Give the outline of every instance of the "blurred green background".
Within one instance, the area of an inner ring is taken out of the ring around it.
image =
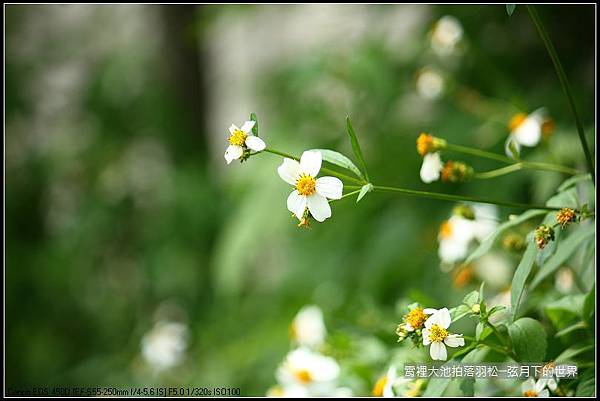
[[[418,173],[421,161],[414,144],[419,131],[427,131],[456,143],[502,152],[511,115],[545,106],[556,123],[555,133],[539,147],[524,152],[530,160],[550,160],[585,170],[584,160],[568,107],[542,42],[521,5],[509,19],[504,6],[277,6],[7,5],[6,12],[5,206],[6,214],[6,387],[68,385],[182,385],[240,387],[243,395],[261,395],[275,382],[274,371],[290,347],[288,324],[301,306],[313,303],[324,309],[332,353],[343,360],[345,352],[356,356],[354,391],[370,392],[374,373],[381,373],[387,361],[386,350],[396,347],[395,325],[400,321],[399,306],[415,300],[439,307],[459,301],[477,280],[457,289],[450,274],[441,272],[437,255],[437,229],[454,204],[371,193],[358,205],[350,198],[333,204],[333,218],[308,230],[299,229],[284,205],[290,188],[275,173],[281,160],[267,153],[227,167],[223,158],[230,123],[241,124],[253,111],[258,114],[261,136],[271,147],[298,155],[308,148],[330,148],[352,155],[345,131],[345,115],[351,115],[375,183],[525,202],[544,202],[565,177],[552,173],[521,172],[493,180],[456,185],[421,183]],[[539,6],[539,11],[565,65],[591,144],[594,138],[595,9],[591,6]],[[188,345],[178,366],[157,374],[142,357],[141,338],[160,320],[181,321],[189,330]],[[432,52],[428,35],[435,21],[446,14],[456,17],[465,29],[459,54],[441,58]],[[417,73],[427,66],[445,78],[443,95],[427,100],[416,91]],[[478,170],[495,169],[496,164],[462,157]],[[501,208],[501,218],[518,211]]]

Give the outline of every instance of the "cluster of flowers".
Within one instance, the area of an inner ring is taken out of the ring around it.
[[[276,372],[277,384],[268,390],[267,395],[273,397],[291,397],[336,396],[343,397],[352,395],[351,389],[337,386],[341,368],[334,358],[324,355],[318,351],[325,341],[327,335],[322,312],[317,306],[312,305],[303,307],[298,313],[291,324],[290,332],[295,348],[288,353]]]
[[[547,244],[555,239],[555,229],[558,225],[562,229],[564,229],[574,222],[580,221],[585,218],[584,213],[578,215],[572,208],[563,208],[556,213],[556,222],[554,226],[543,224],[536,228],[534,235],[534,239],[536,244],[539,249],[544,249]]]
[[[331,216],[331,208],[327,199],[341,199],[343,191],[343,184],[341,180],[335,177],[327,176],[317,178],[322,166],[322,154],[317,151],[305,151],[299,161],[286,157],[277,170],[280,177],[287,183],[293,186],[293,190],[287,198],[287,208],[299,221],[299,226],[308,226],[311,217],[317,221],[322,222]],[[251,132],[255,125],[255,121],[246,121],[240,129],[233,123],[230,128],[229,145],[224,156],[228,164],[233,160],[239,159],[243,161],[252,154],[252,151],[259,152],[266,148],[266,143]]]
[[[465,342],[461,334],[449,334],[448,329],[453,320],[447,307],[442,309],[423,308],[417,305],[411,305],[407,314],[403,317],[403,321],[397,328],[396,333],[399,337],[398,342],[410,338],[416,346],[430,346],[430,355],[433,360],[447,360],[447,355],[446,346],[451,347],[455,347],[464,346]]]

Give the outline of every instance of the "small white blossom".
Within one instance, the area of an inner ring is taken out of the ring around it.
[[[441,56],[446,56],[451,54],[455,51],[458,44],[461,40],[463,35],[463,28],[457,18],[448,15],[441,18],[435,23],[431,36],[431,45],[434,52]]]
[[[260,138],[252,134],[252,129],[256,122],[254,121],[245,121],[241,128],[239,128],[233,124],[229,127],[230,136],[228,140],[230,144],[226,150],[224,157],[228,165],[234,160],[240,159],[244,153],[245,148],[247,148],[258,152],[264,150],[266,146],[265,142]]]
[[[377,397],[384,397],[388,398],[396,396],[394,392],[394,386],[398,378],[396,368],[392,365],[388,370],[386,374],[377,380],[373,389],[372,394]]]
[[[298,344],[313,348],[320,346],[324,343],[326,335],[326,330],[321,309],[315,305],[309,305],[301,309],[295,317],[291,326],[291,333],[292,337]]]
[[[423,345],[430,345],[430,355],[433,360],[447,360],[447,355],[446,346],[453,347],[465,346],[464,338],[459,334],[450,334],[447,330],[451,323],[451,317],[448,308],[443,308],[432,313],[425,323],[425,327],[422,332],[423,340]],[[426,309],[425,312],[431,312],[434,310]]]
[[[289,184],[294,186],[294,190],[289,196],[287,200],[287,208],[301,221],[307,208],[314,219],[320,222],[322,222],[331,216],[331,208],[327,199],[339,199],[342,197],[343,187],[342,181],[335,177],[328,176],[316,178],[321,168],[322,160],[322,156],[320,152],[316,151],[306,151],[302,154],[299,164],[296,160],[285,158],[282,164],[278,167],[278,172],[281,178]]]
[[[545,123],[549,121],[547,114],[547,110],[544,108],[540,108],[529,114],[519,113],[512,118],[509,124],[511,131],[505,145],[505,152],[510,157],[512,157],[511,144],[519,154],[521,146],[530,147],[534,147],[538,145],[541,140],[544,130],[543,128]]]
[[[536,382],[533,378],[529,378],[528,380],[524,382],[522,386],[522,390],[523,396],[528,397],[549,397],[549,390],[545,389],[546,383],[540,380]]]
[[[423,162],[420,170],[420,174],[421,180],[425,183],[430,183],[438,180],[443,169],[444,165],[441,159],[439,151],[438,152],[425,154],[423,158]]]
[[[444,87],[444,82],[442,77],[436,72],[428,68],[425,68],[418,73],[416,83],[416,88],[419,95],[424,98],[430,100],[434,100],[439,98],[443,91]]]
[[[301,347],[292,351],[287,355],[285,360],[278,369],[276,375],[278,382],[283,388],[297,393],[304,392],[309,396],[322,396],[333,395],[337,389],[337,380],[340,373],[340,368],[337,362],[331,357],[324,356],[305,347]]]
[[[141,342],[142,356],[151,367],[156,371],[164,371],[176,366],[183,360],[188,343],[188,330],[186,326],[180,323],[160,321],[143,337]]]

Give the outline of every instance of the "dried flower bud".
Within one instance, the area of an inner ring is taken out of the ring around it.
[[[469,166],[462,162],[454,161],[448,161],[443,168],[441,173],[441,177],[442,181],[455,183],[468,181],[474,175],[473,169]]]
[[[549,242],[555,240],[555,233],[552,227],[544,224],[540,226],[535,230],[535,240],[536,244],[539,249],[543,249]]]
[[[570,208],[563,208],[557,212],[556,217],[557,222],[560,224],[563,229],[576,220],[576,214],[574,210]]]

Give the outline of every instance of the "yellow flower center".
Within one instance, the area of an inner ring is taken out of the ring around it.
[[[445,239],[449,238],[452,234],[452,226],[449,221],[446,221],[441,224],[439,232],[439,235],[441,239]]]
[[[525,391],[523,394],[524,397],[538,397],[538,393],[536,391],[532,390],[527,390],[529,391]]]
[[[425,133],[421,133],[417,139],[417,150],[420,155],[423,156],[428,153],[432,147],[433,143],[433,137],[430,135]]]
[[[423,311],[423,308],[419,307],[417,307],[408,313],[406,317],[406,321],[414,330],[421,328],[427,318],[427,317]]]
[[[445,329],[436,324],[433,324],[429,330],[429,340],[432,342],[440,342],[444,340],[448,335],[448,331]]]
[[[238,129],[237,129],[230,135],[229,140],[230,145],[240,146],[244,145],[247,137],[247,134],[242,131]]]
[[[523,113],[518,113],[513,116],[509,122],[509,128],[512,132],[513,131],[517,128],[524,122],[527,117],[527,114]]]
[[[303,175],[296,181],[296,188],[299,194],[305,196],[309,196],[316,192],[316,179],[309,175]]]
[[[376,382],[372,391],[372,394],[377,397],[382,397],[383,395],[384,389],[386,385],[388,380],[387,375],[386,375],[382,377]]]
[[[294,372],[294,376],[301,382],[305,384],[309,383],[312,381],[312,377],[309,371],[305,369],[301,369]]]

